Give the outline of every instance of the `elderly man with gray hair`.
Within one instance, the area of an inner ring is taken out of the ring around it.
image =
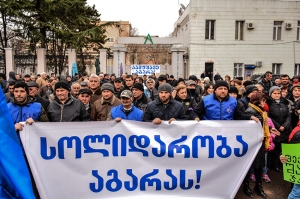
[[[90,101],[91,105],[92,104],[97,100],[101,98],[100,80],[99,76],[98,76],[95,74],[91,74],[89,78],[89,88],[92,93]]]

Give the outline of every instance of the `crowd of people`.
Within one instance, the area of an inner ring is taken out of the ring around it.
[[[253,120],[261,123],[264,134],[261,147],[243,183],[243,191],[248,197],[253,197],[253,191],[249,186],[249,180],[255,182],[254,192],[264,198],[268,195],[264,193],[262,182],[270,183],[271,179],[268,175],[269,168],[282,173],[282,162],[286,161],[285,157],[281,156],[281,144],[292,140],[296,142],[300,134],[299,121],[300,86],[298,77],[291,78],[287,75],[282,75],[276,81],[272,81],[272,72],[267,71],[259,82],[255,84],[249,80],[244,81],[242,76],[233,79],[228,75],[223,79],[218,72],[213,81],[203,73],[198,79],[195,75],[190,75],[188,79],[175,79],[173,75],[164,74],[157,77],[154,72],[149,76],[145,75],[141,76],[134,74],[122,74],[119,78],[114,74],[88,74],[84,72],[80,76],[76,73],[74,77],[62,75],[58,77],[44,73],[35,77],[26,74],[22,80],[20,75],[10,72],[8,81],[4,74],[0,74],[0,84],[5,94],[9,110],[15,124],[16,132],[22,130],[24,126],[20,122],[31,124],[36,121],[47,122],[99,121],[106,121],[113,120],[117,122],[124,120],[131,120],[147,122],[151,122],[158,125],[163,121],[171,122],[177,120]],[[300,198],[299,192],[300,187],[295,185],[288,199]]]

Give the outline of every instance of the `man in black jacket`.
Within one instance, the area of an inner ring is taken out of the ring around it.
[[[269,91],[270,89],[273,85],[272,80],[272,76],[273,76],[272,72],[268,71],[267,71],[264,75],[262,79],[259,82],[258,80],[258,84],[262,85],[263,89],[263,94],[264,92],[267,96],[269,95]]]
[[[146,95],[144,93],[144,87],[142,83],[134,83],[132,89],[133,96],[134,98],[133,102],[134,106],[143,111],[144,113],[146,109],[148,103],[151,102],[151,99],[146,97]]]
[[[44,109],[45,110],[47,110],[48,107],[50,103],[51,102],[47,99],[43,98],[38,94],[39,92],[39,85],[35,82],[29,82],[28,85],[29,94],[30,96],[35,98],[35,101],[40,103]]]
[[[172,91],[173,90],[171,85],[167,83],[164,83],[158,86],[158,98],[148,104],[144,115],[143,121],[149,122],[153,122],[155,124],[159,124],[164,120],[169,122],[170,124],[172,121],[179,120],[186,120],[187,118],[185,114],[184,109],[182,103],[179,102],[173,99],[171,95]]]
[[[75,98],[70,95],[69,88],[67,83],[63,81],[60,81],[55,84],[55,88],[54,91],[56,94],[54,100],[50,104],[48,108],[48,117],[51,123],[52,122],[63,122],[82,121],[89,121],[90,119],[89,115],[84,106],[82,102],[81,102],[76,98]]]

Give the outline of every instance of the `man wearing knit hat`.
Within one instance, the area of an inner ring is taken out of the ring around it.
[[[146,95],[144,93],[144,87],[142,83],[134,83],[132,89],[133,96],[134,98],[133,102],[134,106],[143,111],[144,113],[146,109],[148,103],[151,102],[151,99],[146,97]]]
[[[244,114],[238,109],[237,104],[237,100],[232,97],[230,97],[228,93],[229,87],[227,82],[222,80],[218,80],[220,81],[217,81],[214,87],[214,93],[203,98],[197,106],[192,113],[192,116],[195,120],[200,121],[200,119],[209,120],[231,120],[235,119],[242,120],[247,120],[251,119],[257,121],[255,122],[259,122],[258,118],[257,118],[253,116]]]
[[[110,112],[112,107],[116,106],[121,104],[121,103],[120,99],[116,98],[114,94],[114,86],[110,83],[104,83],[101,87],[102,95],[100,99],[96,100],[93,104],[91,112],[91,120],[94,121],[106,121]]]
[[[244,97],[243,97],[238,101],[242,102],[243,105],[242,110],[244,110],[245,111],[248,107],[248,105],[250,101],[251,96],[256,93],[258,92],[258,88],[254,85],[248,85],[246,88],[246,90],[244,94]]]
[[[26,122],[27,124],[31,124],[35,121],[48,121],[46,110],[44,110],[41,104],[37,102],[35,102],[35,99],[29,96],[29,93],[28,86],[25,82],[19,81],[14,86],[14,96],[12,100],[12,102],[8,103],[8,108],[10,111],[15,125],[16,131],[22,130],[23,126],[23,124],[18,123],[21,122]]]
[[[149,122],[153,122],[155,124],[159,124],[163,121],[168,121],[170,124],[172,121],[179,120],[185,120],[187,119],[184,111],[183,105],[179,102],[173,99],[171,95],[173,89],[171,85],[167,83],[164,83],[158,86],[158,98],[148,104],[144,115],[143,121]]]
[[[55,84],[54,89],[55,95],[54,99],[50,104],[48,108],[48,116],[50,121],[53,122],[63,122],[84,121],[89,121],[89,115],[84,106],[77,98],[71,96],[68,84],[64,81],[60,81]]]

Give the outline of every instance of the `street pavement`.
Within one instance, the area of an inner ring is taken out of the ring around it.
[[[283,180],[283,174],[281,173],[276,172],[272,170],[269,171],[269,176],[271,180],[271,183],[267,183],[263,181],[263,186],[264,190],[268,197],[266,198],[269,199],[287,199],[288,196],[291,190],[291,183],[288,182]],[[235,199],[251,199],[243,193],[243,186],[242,184],[237,194],[236,195]],[[253,199],[261,199],[254,191],[253,193]],[[250,187],[253,189],[255,185],[256,184],[250,181]]]

